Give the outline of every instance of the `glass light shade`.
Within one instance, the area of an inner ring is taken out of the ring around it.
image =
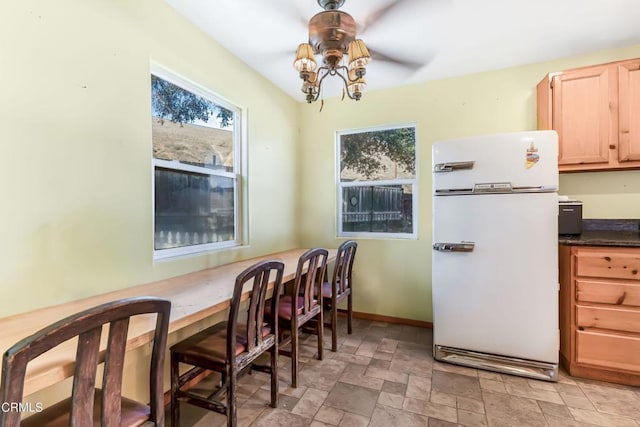
[[[307,43],[303,43],[298,46],[296,53],[296,57],[294,61],[293,65],[296,70],[300,72],[307,72],[316,71],[317,65],[311,45]]]
[[[314,72],[310,72],[309,75],[309,79],[303,82],[302,88],[301,89],[303,93],[308,93],[308,89],[311,88],[312,94],[316,94],[318,90],[317,79],[317,74]]]
[[[357,68],[361,68],[366,66],[371,60],[371,56],[363,40],[359,39],[356,39],[349,43],[348,49],[349,63],[349,69]]]
[[[367,86],[365,78],[363,77],[358,78],[355,73],[355,69],[351,69],[349,72],[349,79],[348,88],[349,92],[353,94],[357,92],[362,93]]]

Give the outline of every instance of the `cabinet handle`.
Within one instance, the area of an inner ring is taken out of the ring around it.
[[[443,172],[452,172],[456,170],[473,169],[475,161],[467,161],[463,162],[454,162],[442,163],[436,164],[434,168],[434,172],[438,173]]]
[[[449,243],[439,243],[433,243],[433,249],[440,252],[471,252],[474,250],[475,244],[474,242]]]

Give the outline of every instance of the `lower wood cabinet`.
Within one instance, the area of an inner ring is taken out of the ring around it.
[[[571,375],[631,385],[640,386],[640,248],[572,246],[560,245],[560,294],[561,362]]]

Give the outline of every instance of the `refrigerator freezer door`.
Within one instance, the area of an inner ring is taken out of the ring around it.
[[[434,325],[434,344],[442,346],[544,362],[558,363],[558,329],[557,193],[540,193],[534,194],[447,196],[434,198],[433,256],[432,260]],[[437,250],[437,244],[441,248],[451,248],[450,244],[460,243],[471,249],[470,242],[474,243],[471,251]]]
[[[432,150],[433,158],[433,171],[434,195],[443,190],[473,189],[476,184],[497,183],[509,183],[516,188],[530,188],[543,187],[547,190],[556,191],[558,186],[557,155],[557,135],[555,131],[532,131],[526,132],[508,133],[460,139],[434,143]]]

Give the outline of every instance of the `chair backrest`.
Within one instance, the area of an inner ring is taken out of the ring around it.
[[[229,312],[227,338],[227,355],[235,355],[236,340],[238,329],[238,320],[243,290],[246,283],[253,279],[247,311],[246,336],[242,337],[246,340],[246,346],[249,353],[261,351],[263,346],[265,319],[264,312],[269,284],[272,279],[272,273],[275,272],[275,278],[273,282],[273,295],[279,295],[282,283],[284,264],[276,259],[257,263],[245,270],[236,277],[235,285]],[[274,318],[268,319],[271,334],[275,334],[277,330],[277,316],[271,316]],[[279,298],[271,298],[271,313],[277,313]]]
[[[326,268],[328,256],[328,250],[321,248],[315,248],[307,251],[299,257],[294,284],[294,291],[293,295],[298,295],[302,297],[302,307],[296,305],[296,309],[302,308],[303,315],[316,305],[321,303],[322,293],[322,283],[326,273]],[[293,304],[297,304],[297,298],[292,298]],[[314,293],[318,300],[314,302]],[[291,312],[295,314],[297,310]]]
[[[335,265],[333,273],[333,284],[335,292],[333,293],[341,294],[351,287],[353,262],[354,262],[357,245],[355,241],[349,240],[342,243],[339,247],[337,252]]]
[[[150,378],[151,421],[161,426],[164,422],[163,371],[171,303],[166,300],[150,297],[141,297],[118,300],[94,307],[56,322],[17,343],[3,354],[1,393],[1,402],[22,402],[25,376],[27,365],[31,360],[71,338],[78,337],[78,341],[71,404],[70,425],[84,426],[93,425],[94,399],[97,366],[100,362],[99,357],[101,336],[104,324],[109,324],[109,329],[102,386],[101,419],[101,426],[120,426],[121,404],[121,391],[123,372],[123,364],[130,316],[157,313],[151,361]],[[20,413],[16,411],[5,412],[0,410],[0,427],[15,427],[20,425]]]

